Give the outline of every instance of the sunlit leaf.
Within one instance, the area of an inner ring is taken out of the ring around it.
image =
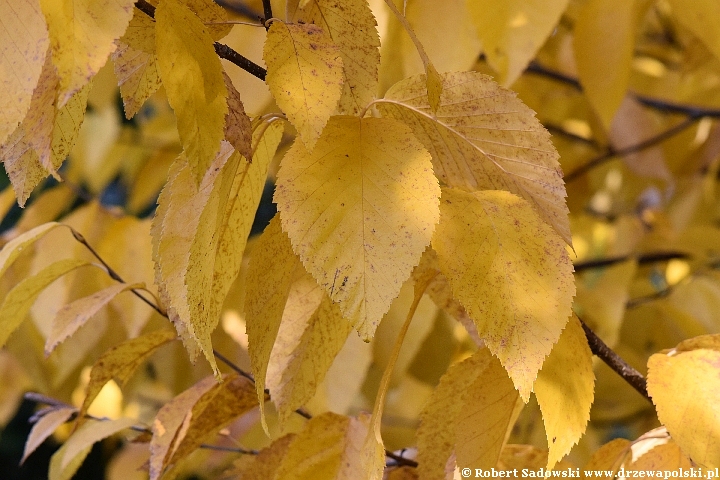
[[[331,115],[335,110],[342,93],[343,73],[343,60],[337,47],[330,36],[318,26],[310,24],[290,25],[275,20],[269,29],[263,57],[268,66],[267,83],[278,105],[298,131],[300,137],[308,149],[312,149]]]
[[[33,426],[28,436],[21,461],[21,464],[61,425],[68,421],[73,414],[77,412],[77,409],[70,407],[61,407],[52,410],[44,414]]]
[[[470,193],[455,189],[444,189],[441,201],[441,218],[432,243],[437,254],[441,271],[448,278],[454,296],[461,302],[475,322],[480,336],[505,367],[522,397],[527,401],[539,370],[570,317],[572,298],[575,292],[572,266],[562,241],[548,225],[541,221],[528,202],[508,192],[500,191],[484,191]]]
[[[428,153],[403,124],[389,119],[341,117],[333,117],[312,151],[308,151],[302,142],[297,141],[286,155],[280,168],[275,196],[283,225],[303,263],[365,340],[371,338],[380,320],[417,263],[431,236],[437,219],[437,201],[439,190]]]
[[[474,72],[444,73],[441,103],[436,115],[432,114],[428,103],[425,76],[417,76],[401,81],[390,89],[378,107],[383,115],[401,120],[410,126],[417,137],[432,154],[434,169],[439,178],[448,185],[470,190],[485,189],[505,189],[520,196],[529,202],[538,214],[556,230],[567,243],[571,241],[565,198],[566,194],[558,161],[558,155],[550,140],[549,134],[534,116],[534,112],[517,99],[514,93],[499,86],[487,76]]]

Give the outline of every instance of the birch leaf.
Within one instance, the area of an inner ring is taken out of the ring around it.
[[[552,470],[560,459],[567,454],[583,435],[590,418],[590,408],[593,402],[595,376],[593,371],[592,356],[583,330],[577,317],[573,316],[568,323],[555,346],[540,370],[535,387],[535,393],[542,413],[549,449],[547,469]]]
[[[250,381],[235,374],[224,375],[221,382],[217,382],[213,377],[209,377],[190,388],[161,408],[153,424],[153,436],[151,441],[150,480],[156,480],[161,476],[165,468],[178,462],[198,448],[203,442],[209,440],[223,427],[239,416],[257,406],[254,387]]]
[[[62,342],[71,336],[101,309],[120,293],[137,288],[145,287],[143,283],[133,284],[129,284],[119,283],[106,288],[93,294],[74,301],[59,310],[53,321],[51,335],[46,339],[45,350],[46,356],[49,356],[52,351]]]
[[[351,418],[328,412],[310,419],[302,431],[297,434],[290,444],[286,454],[274,478],[278,480],[311,480],[320,478],[330,480],[381,479],[384,465],[384,455],[379,464],[369,465],[364,463],[364,443],[369,431],[368,417]]]
[[[338,46],[342,61],[345,79],[343,83],[342,92],[338,105],[338,111],[342,114],[356,115],[376,96],[378,85],[378,69],[380,61],[380,40],[376,27],[376,21],[366,0],[347,0],[343,2],[328,0],[313,0],[307,2],[299,14],[299,18],[307,23],[314,23],[328,33],[334,43]]]
[[[227,141],[231,143],[237,152],[247,159],[252,159],[252,128],[250,120],[245,111],[239,92],[235,89],[229,76],[223,70],[223,78],[228,94],[227,100],[228,106],[228,112],[225,118],[224,134]]]
[[[323,380],[334,360],[344,345],[353,327],[342,316],[338,306],[332,302],[317,284],[311,276],[306,275],[320,293],[321,301],[316,310],[307,317],[300,317],[300,322],[290,323],[282,323],[273,350],[273,357],[276,358],[282,352],[285,356],[283,367],[278,376],[271,376],[269,369],[268,384],[272,398],[278,409],[281,423],[286,422],[296,409],[307,403],[314,395],[318,386]]]
[[[335,110],[342,93],[343,75],[343,62],[337,46],[333,42],[331,37],[319,27],[311,24],[289,25],[275,20],[270,27],[264,49],[263,58],[268,66],[266,82],[278,105],[298,131],[300,137],[308,149],[312,149],[331,115]]]
[[[136,9],[135,14],[122,37],[118,40],[118,47],[112,56],[115,72],[123,101],[126,118],[130,119],[138,112],[145,101],[159,89],[161,82],[155,50],[156,41],[155,36],[155,21],[144,13]]]
[[[115,379],[121,388],[125,385],[135,371],[159,347],[177,338],[173,331],[167,330],[159,330],[126,341],[105,352],[95,363],[90,372],[90,379],[85,390],[85,398],[79,412],[78,417],[82,419],[87,410],[100,392],[103,386],[112,379]]]
[[[160,3],[156,11],[156,44],[159,71],[168,96],[168,100],[174,111],[178,122],[178,131],[196,183],[199,185],[220,148],[227,111],[227,92],[222,73],[222,66],[213,46],[213,40],[203,23],[193,12],[177,0],[167,0]]]
[[[345,117],[333,117],[311,153],[302,142],[296,142],[282,161],[275,196],[283,225],[306,268],[326,291],[365,340],[369,340],[382,317],[417,263],[429,241],[437,221],[437,201],[439,190],[428,153],[403,124],[389,119]]]
[[[82,455],[87,447],[91,447],[93,444],[132,426],[136,423],[136,420],[129,418],[121,418],[114,420],[101,421],[95,420],[89,420],[73,433],[64,446],[64,453],[59,467],[64,470],[70,466],[76,457]]]
[[[274,478],[275,473],[283,460],[287,454],[288,447],[296,435],[288,434],[272,442],[271,445],[263,449],[256,455],[243,455],[233,463],[233,466],[223,474],[222,479],[227,480],[241,479],[246,480],[265,480]]]
[[[43,415],[33,426],[28,436],[20,464],[23,464],[26,459],[61,425],[67,422],[73,414],[77,412],[77,409],[70,407],[59,407]]]
[[[47,22],[53,61],[59,76],[58,107],[64,106],[73,94],[79,91],[105,64],[109,56],[116,48],[115,42],[123,35],[133,15],[134,0],[39,0]]]
[[[718,405],[716,392],[719,386],[718,367],[720,363],[720,352],[716,350],[698,349],[671,356],[663,354],[653,354],[648,361],[648,391],[657,409],[658,417],[678,445],[699,466],[707,468],[720,468],[720,405]]]
[[[443,91],[435,117],[428,102],[425,75],[414,76],[398,83],[390,89],[377,107],[383,115],[401,120],[411,127],[417,137],[431,153],[436,175],[447,185],[468,190],[490,189],[507,190],[527,200],[544,221],[550,224],[569,245],[571,241],[567,207],[565,203],[566,194],[558,161],[558,155],[550,140],[550,135],[534,116],[534,112],[516,98],[515,93],[501,87],[485,75],[474,72],[457,72],[443,74]]]
[[[4,345],[9,337],[26,317],[36,299],[45,288],[60,277],[82,266],[89,265],[89,262],[73,259],[65,259],[54,263],[32,276],[25,278],[8,292],[0,306],[0,348]]]
[[[541,221],[527,202],[509,192],[499,191],[466,192],[454,189],[444,189],[441,204],[441,218],[433,240],[433,247],[437,253],[441,271],[448,279],[454,295],[475,321],[480,336],[505,367],[524,400],[528,399],[539,370],[570,317],[572,298],[575,292],[572,265],[563,244],[549,226]]]
[[[502,85],[509,86],[514,83],[537,53],[540,48],[553,31],[568,5],[568,0],[516,0],[497,2],[490,0],[466,0],[471,18],[477,29],[477,33],[483,44],[483,49],[488,62],[499,75]]]
[[[581,7],[574,30],[574,49],[579,79],[590,103],[597,113],[605,127],[609,128],[614,115],[625,96],[631,73],[636,33],[641,19],[651,2],[647,0],[590,0]],[[613,32],[612,36],[606,33]]]
[[[260,237],[251,257],[246,278],[246,301],[245,306],[246,328],[248,339],[248,351],[255,380],[257,394],[260,404],[261,420],[266,431],[264,412],[265,389],[268,364],[283,316],[293,280],[304,273],[304,268],[294,253],[288,235],[281,231],[280,217],[276,215]]]
[[[0,56],[3,60],[4,67],[0,73],[0,85],[3,92],[12,92],[12,94],[0,96],[0,144],[4,143],[7,138],[24,118],[30,107],[33,92],[40,78],[49,44],[47,28],[37,0],[27,0],[19,1],[3,0],[0,4],[0,16],[3,20],[0,26]]]
[[[475,469],[489,470],[497,464],[504,443],[516,417],[515,411],[518,400],[518,393],[498,360],[490,355],[488,349],[483,349],[474,355],[487,357],[488,365],[479,372],[476,377],[462,393],[462,403],[455,421],[456,437],[455,451],[457,464]]]
[[[38,240],[61,224],[56,222],[48,222],[33,228],[23,233],[5,244],[0,252],[0,278],[4,275],[7,270],[24,251],[31,246]]]

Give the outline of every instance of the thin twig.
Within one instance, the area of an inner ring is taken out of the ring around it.
[[[237,14],[245,17],[251,20],[256,20],[261,19],[261,15],[257,12],[248,6],[241,2],[235,1],[219,0],[215,0],[215,2],[224,8],[233,12]]]
[[[720,109],[708,108],[698,106],[682,104],[630,92],[631,95],[638,101],[648,107],[666,113],[671,113],[684,115],[694,117],[705,117],[720,118]],[[570,86],[579,91],[583,91],[580,81],[576,78],[563,73],[548,68],[534,61],[530,63],[525,72],[546,77]]]
[[[575,273],[587,270],[601,268],[611,266],[635,258],[639,265],[643,265],[652,263],[668,261],[674,259],[681,259],[686,260],[690,258],[689,254],[682,252],[654,252],[637,256],[629,255],[613,257],[597,259],[580,262],[574,264]]]
[[[626,362],[606,344],[580,319],[581,324],[592,352],[614,371],[647,400],[651,403],[653,403],[647,391],[646,378]]]
[[[237,453],[249,455],[257,455],[260,453],[256,450],[250,449],[245,449],[238,447],[232,447],[216,445],[205,444],[201,444],[200,448],[219,451],[223,451]]]
[[[266,29],[269,29],[269,25],[268,25],[267,21],[273,18],[272,6],[271,5],[271,0],[262,0],[263,8],[264,18],[262,23],[266,25]]]
[[[585,173],[615,157],[620,157],[647,149],[665,141],[681,132],[700,120],[699,116],[692,115],[681,122],[643,141],[627,147],[616,150],[612,148],[608,148],[606,152],[602,153],[596,157],[572,171],[565,176],[565,183],[569,183],[577,179]]]
[[[214,46],[217,55],[227,60],[251,74],[264,82],[267,71],[262,67],[256,64],[227,45],[215,41]],[[154,19],[156,8],[145,0],[137,0],[134,6],[150,17]]]

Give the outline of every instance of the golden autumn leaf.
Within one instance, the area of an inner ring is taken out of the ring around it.
[[[178,120],[178,130],[195,182],[199,185],[220,148],[227,111],[227,95],[221,63],[214,50],[212,38],[200,19],[188,8],[177,0],[167,0],[160,3],[156,11],[156,48],[160,75],[170,103]]]
[[[567,243],[571,242],[567,207],[565,203],[566,194],[558,161],[558,155],[550,140],[549,134],[534,116],[534,112],[517,99],[514,93],[499,86],[487,76],[474,72],[457,72],[443,74],[443,92],[437,114],[433,115],[427,99],[426,80],[424,76],[415,76],[395,84],[377,104],[382,115],[401,120],[411,127],[417,137],[431,153],[435,172],[440,180],[448,185],[468,190],[489,189],[505,189],[527,200],[539,215],[556,230]]]
[[[680,447],[697,465],[707,468],[720,468],[720,407],[716,400],[719,378],[717,373],[720,362],[720,351],[701,348],[696,350],[686,351],[673,355],[653,354],[648,361],[648,391],[657,409],[658,418],[666,426],[672,437]]]
[[[45,288],[60,277],[80,267],[90,265],[86,261],[71,259],[57,261],[34,275],[24,279],[8,292],[0,306],[0,346],[4,346],[9,337],[26,317],[36,299]]]
[[[232,467],[223,473],[222,480],[235,480],[239,478],[246,480],[265,480],[273,478],[281,463],[285,457],[290,444],[294,438],[296,434],[288,434],[272,442],[272,444],[262,450],[256,455],[243,455],[233,463]]]
[[[352,327],[342,316],[337,304],[332,303],[323,290],[307,272],[291,286],[279,330],[272,351],[272,355],[267,372],[267,384],[271,397],[277,408],[281,424],[285,423],[294,411],[310,400],[346,341]]]
[[[630,80],[631,67],[637,27],[650,3],[648,0],[590,0],[584,4],[578,16],[574,41],[575,58],[580,81],[587,94],[588,99],[606,128],[610,126],[613,117],[623,100]],[[607,35],[610,30],[613,34]]]
[[[286,155],[280,168],[275,196],[283,225],[303,263],[365,340],[371,338],[378,324],[428,244],[437,220],[437,201],[439,189],[428,154],[406,126],[394,120],[373,118],[333,117],[312,151],[308,151],[302,142],[297,141]]]
[[[275,21],[270,27],[264,49],[263,57],[268,67],[266,81],[278,105],[298,131],[300,137],[308,149],[312,149],[331,115],[335,112],[337,105],[342,93],[343,75],[343,61],[338,48],[329,35],[318,26],[310,24],[293,25]]]
[[[33,426],[28,436],[21,461],[21,464],[61,425],[68,421],[72,415],[78,411],[73,407],[62,407],[55,408],[49,412],[45,413]]]
[[[516,0],[497,2],[490,0],[467,0],[466,3],[479,37],[482,41],[484,53],[489,64],[499,73],[500,83],[507,86],[514,83],[555,28],[568,4],[568,0],[554,0],[550,1],[536,0]]]
[[[30,107],[33,92],[39,80],[49,45],[48,33],[38,0],[25,0],[19,1],[3,0],[0,4],[0,18],[4,19],[0,27],[0,56],[3,60],[4,67],[0,76],[0,85],[3,92],[12,92],[12,95],[4,95],[0,100],[0,144],[4,143],[7,138],[24,118]]]
[[[338,105],[339,114],[358,114],[377,94],[380,40],[376,28],[376,21],[368,5],[367,0],[347,0],[343,2],[328,0],[311,0],[294,16],[307,23],[314,23],[328,33],[332,40],[338,47],[342,60],[344,79],[341,96]]]
[[[534,391],[543,416],[549,449],[547,468],[552,469],[570,450],[579,440],[584,433],[590,418],[590,408],[594,399],[594,385],[595,375],[593,371],[592,356],[586,337],[577,317],[573,316],[568,322],[556,344],[543,364],[534,387]]]
[[[586,473],[594,470],[610,470],[616,472],[621,467],[628,457],[631,451],[632,443],[626,439],[618,438],[604,445],[597,450],[586,464],[583,471],[585,479],[592,477]]]
[[[57,69],[59,80],[58,107],[64,106],[72,96],[88,83],[104,64],[116,47],[115,43],[123,34],[133,15],[134,0],[39,0],[48,26],[53,63]]]
[[[293,281],[306,273],[299,259],[293,252],[289,238],[281,229],[280,217],[276,215],[265,229],[253,251],[248,268],[246,279],[246,295],[245,308],[246,330],[248,338],[248,349],[258,397],[260,404],[261,420],[266,431],[264,412],[264,404],[267,370],[271,355],[284,314],[285,308]]]
[[[8,269],[26,249],[32,246],[35,242],[54,229],[62,224],[55,222],[48,222],[37,226],[21,234],[5,244],[0,252],[0,277],[2,277]]]
[[[239,93],[234,86],[229,76],[223,70],[223,78],[228,94],[227,100],[228,104],[228,112],[225,118],[225,122],[224,133],[226,140],[232,144],[236,151],[248,160],[252,159],[253,154],[252,135],[252,128],[250,119],[245,112],[243,104]]]
[[[53,321],[53,327],[50,336],[46,339],[45,352],[47,356],[62,342],[71,336],[101,309],[121,293],[126,291],[144,287],[144,284],[127,284],[119,283],[106,288],[93,294],[74,301],[61,309]]]
[[[572,266],[562,241],[548,225],[541,221],[528,202],[508,192],[495,191],[466,192],[446,187],[441,200],[441,218],[432,241],[442,273],[448,278],[453,294],[465,308],[475,322],[480,336],[505,367],[522,397],[527,401],[540,368],[558,339],[570,316],[572,299],[575,292]]]
[[[130,418],[121,418],[114,420],[89,420],[77,430],[53,456],[51,460],[49,478],[69,479],[73,476],[87,456],[93,444],[113,435],[134,425],[136,421]]]
[[[702,41],[711,53],[718,59],[720,59],[720,34],[718,30],[720,27],[720,5],[711,0],[697,0],[689,3],[678,0],[670,0],[669,3],[672,10],[672,15],[686,28]]]
[[[126,118],[130,119],[138,112],[145,101],[158,90],[161,84],[155,47],[155,21],[144,13],[136,9],[135,14],[131,20],[124,34],[118,41],[118,47],[112,55],[114,66],[114,72],[118,79],[118,84],[123,101]]]
[[[112,379],[116,379],[121,389],[137,369],[156,349],[177,338],[174,332],[167,330],[159,330],[126,341],[106,351],[95,363],[90,372],[90,378],[85,391],[85,398],[78,414],[81,419],[101,390],[104,385]]]
[[[161,408],[152,424],[153,436],[151,442],[150,473],[151,480],[159,479],[165,469],[182,460],[196,449],[205,441],[212,438],[220,429],[241,415],[258,406],[254,387],[249,380],[234,373],[222,377],[221,382],[217,382],[214,377],[209,377],[190,388]]]
[[[308,420],[303,429],[292,440],[274,478],[278,480],[302,479],[309,480],[320,478],[330,480],[353,480],[358,479],[381,480],[384,463],[384,455],[379,458],[372,458],[373,463],[367,463],[365,440],[369,433],[368,417],[364,416],[357,418],[343,416],[328,412]]]

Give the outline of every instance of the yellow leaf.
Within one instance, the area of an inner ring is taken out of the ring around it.
[[[66,446],[64,443],[53,455],[50,460],[48,475],[48,480],[71,480],[76,472],[80,467],[91,450],[92,446],[88,446],[72,459],[70,463],[64,468],[61,467],[61,463],[64,457],[64,454],[66,450]]]
[[[202,21],[213,40],[219,40],[226,36],[235,25],[223,22],[228,22],[228,15],[226,10],[212,0],[181,0],[183,4],[199,17]]]
[[[428,93],[428,100],[432,114],[436,114],[440,104],[443,87],[443,79],[435,68],[432,63],[428,63],[426,69],[426,86]]]
[[[625,96],[630,76],[636,34],[640,22],[650,2],[646,0],[588,0],[583,6],[576,21],[574,31],[574,50],[579,78],[588,99],[606,128],[610,126],[613,117]]]
[[[273,479],[275,474],[284,458],[287,454],[288,447],[295,436],[294,434],[288,434],[276,440],[269,446],[263,449],[256,455],[243,455],[233,463],[233,466],[222,475],[221,479],[226,480],[234,480],[238,479],[247,480],[264,480]]]
[[[579,440],[584,433],[590,417],[590,408],[593,402],[595,376],[593,371],[592,356],[583,330],[577,317],[573,316],[568,323],[555,346],[545,361],[538,375],[534,390],[542,413],[549,447],[549,452],[546,469],[553,469],[557,463]]]
[[[720,60],[720,5],[716,2],[712,0],[696,0],[692,2],[684,2],[680,0],[668,0],[672,10],[672,15],[682,26],[686,28],[701,41],[716,58]]]
[[[418,459],[418,471],[422,479],[438,479],[448,480],[453,478],[447,469],[449,460],[455,450],[457,422],[454,421],[458,416],[462,407],[461,399],[463,394],[480,372],[488,367],[490,360],[489,355],[477,354],[451,367],[441,378],[439,383],[420,415],[420,424],[417,431]]]
[[[202,349],[211,364],[216,369],[209,336],[219,321],[219,310],[231,285],[239,271],[243,251],[262,192],[269,165],[282,134],[282,124],[274,122],[266,129],[258,129],[256,137],[257,148],[252,164],[235,153],[230,144],[225,142],[199,188],[195,186],[190,169],[182,155],[172,166],[168,181],[159,198],[159,206],[152,226],[153,256],[156,262],[156,280],[161,298],[168,309],[168,314],[180,334],[192,360],[196,357],[198,347]]]
[[[195,182],[199,185],[220,148],[227,111],[227,92],[222,73],[222,66],[213,46],[213,40],[200,19],[189,9],[177,0],[166,0],[161,2],[156,11],[156,45],[159,71],[170,103],[177,117],[178,130]]]
[[[527,202],[509,192],[501,191],[464,192],[456,189],[444,189],[441,201],[441,218],[433,240],[433,247],[437,253],[441,271],[449,280],[454,296],[461,302],[475,322],[480,336],[505,367],[524,400],[528,399],[537,375],[545,359],[558,339],[570,316],[572,299],[575,292],[572,266],[563,243],[547,224],[543,223]]]
[[[488,470],[497,465],[503,445],[506,441],[508,433],[517,417],[516,407],[519,399],[518,393],[499,361],[485,348],[474,355],[484,357],[488,362],[461,394],[461,404],[458,415],[455,420],[456,438],[455,452],[458,466]]]
[[[347,417],[328,412],[315,417],[308,421],[303,430],[294,437],[274,478],[278,480],[306,480],[325,479],[330,480],[381,479],[384,466],[384,452],[377,463],[378,458],[373,458],[373,463],[367,463],[364,443],[369,432],[367,415],[356,418]]]
[[[105,421],[89,420],[73,433],[64,446],[65,450],[60,465],[63,470],[67,469],[76,457],[81,455],[87,447],[91,447],[95,443],[132,426],[136,423],[136,420],[129,418],[118,418],[120,419]]]
[[[648,362],[647,389],[657,409],[658,418],[667,428],[674,440],[695,463],[706,468],[720,468],[720,406],[717,401],[717,392],[719,386],[718,367],[720,363],[720,350],[697,349],[672,356],[661,354],[652,355]]]
[[[52,152],[52,164],[55,168],[59,168],[62,163],[70,153],[76,142],[85,114],[88,96],[90,91],[91,84],[87,84],[77,92],[71,96],[65,105],[56,112],[55,116],[51,146]]]
[[[167,330],[159,330],[126,341],[106,351],[95,363],[90,372],[90,379],[85,391],[85,397],[78,416],[81,420],[85,413],[99,393],[104,385],[112,379],[115,379],[121,388],[125,385],[137,368],[159,347],[177,338],[173,331]]]
[[[145,287],[143,283],[133,284],[127,284],[121,283],[113,285],[93,294],[74,301],[58,311],[57,315],[53,321],[53,327],[50,336],[46,339],[45,352],[47,356],[62,342],[71,336],[101,309],[120,293],[137,288]]]
[[[342,93],[343,75],[343,62],[337,46],[333,42],[332,38],[318,26],[310,24],[290,25],[275,20],[270,27],[264,49],[263,57],[268,67],[266,81],[278,105],[298,131],[300,137],[308,149],[312,149],[331,115],[334,113]]]
[[[494,70],[499,73],[500,83],[506,86],[512,85],[522,73],[553,31],[568,4],[568,0],[516,0],[497,2],[490,0],[466,0],[471,18],[476,27],[478,36],[482,41],[483,48],[487,61]]]
[[[0,89],[8,93],[0,98],[0,144],[3,144],[9,135],[24,118],[30,107],[33,92],[40,78],[49,44],[49,40],[44,18],[40,10],[38,0],[25,0],[19,1],[3,0],[0,4],[0,16],[3,20],[0,26],[0,56],[3,60],[3,68],[0,74]]]
[[[51,173],[55,173],[50,164],[51,149],[50,145],[52,134],[55,111],[54,104],[58,78],[48,56],[29,106],[29,110],[24,120],[13,132],[9,137],[6,144],[0,146],[0,156],[17,197],[19,206],[23,207],[34,188],[46,177]]]
[[[144,13],[136,9],[125,33],[118,41],[118,47],[112,56],[115,72],[123,101],[126,118],[130,119],[139,111],[142,105],[151,95],[157,91],[161,84],[157,63],[157,57],[155,51],[155,21]]]
[[[312,0],[307,2],[297,17],[303,21],[317,25],[327,32],[339,49],[342,60],[345,80],[338,106],[339,113],[353,115],[359,113],[377,94],[380,40],[376,28],[376,21],[368,5],[367,0],[347,0],[342,3],[330,0]]]
[[[429,154],[402,123],[389,119],[345,117],[333,117],[311,153],[298,140],[284,158],[279,172],[275,197],[284,227],[306,267],[365,340],[370,339],[379,323],[428,244],[437,220],[439,188],[433,173]]]
[[[63,275],[81,266],[89,265],[89,262],[73,259],[66,259],[54,263],[32,276],[26,278],[19,283],[4,297],[3,302],[0,306],[0,347],[4,345],[8,338],[27,316],[32,305],[43,290],[50,284]]]
[[[353,327],[342,316],[338,306],[331,301],[309,274],[305,274],[321,294],[321,301],[316,310],[306,317],[300,316],[299,322],[291,323],[283,320],[272,352],[273,360],[281,363],[282,369],[274,375],[268,370],[268,384],[273,402],[277,407],[281,422],[285,422],[292,415],[293,411],[305,404],[312,398],[336,357],[344,345]],[[286,310],[290,308],[291,295]]]
[[[586,472],[597,470],[610,470],[617,472],[626,460],[633,444],[627,439],[618,438],[604,445],[594,453],[588,462],[585,466],[583,471],[585,478],[593,478],[592,475],[587,475]],[[607,475],[608,478],[615,476],[613,475]]]
[[[648,470],[683,471],[691,472],[695,466],[690,459],[685,456],[678,445],[671,441],[664,444],[655,446],[650,450],[631,463],[626,470],[630,470],[638,472],[647,472]]]
[[[277,214],[266,228],[253,250],[246,278],[246,293],[245,308],[246,330],[248,337],[248,349],[258,397],[260,404],[261,420],[267,433],[264,414],[264,394],[268,364],[284,313],[293,280],[304,273],[304,268],[294,253],[288,236],[282,231],[279,217]]]
[[[447,185],[470,190],[485,189],[504,189],[521,196],[530,203],[543,220],[550,224],[567,243],[571,243],[566,195],[557,153],[550,140],[550,135],[536,119],[532,111],[516,98],[514,93],[499,86],[487,76],[474,72],[444,73],[441,103],[436,115],[432,114],[427,98],[426,78],[421,75],[404,80],[392,87],[378,105],[381,114],[403,121],[410,126],[417,137],[431,153],[436,174]]]
[[[250,120],[246,113],[239,93],[235,88],[229,76],[223,70],[223,77],[226,88],[228,92],[228,112],[225,118],[224,134],[227,141],[231,143],[237,152],[247,159],[252,159],[252,128]]]
[[[40,225],[18,236],[3,246],[2,250],[0,250],[0,278],[4,275],[7,270],[15,261],[27,248],[32,246],[36,241],[52,230],[62,224],[55,222],[49,222]]]
[[[73,94],[79,91],[105,64],[109,56],[116,48],[115,42],[123,35],[133,15],[134,0],[39,0],[47,22],[52,50],[52,59],[59,76],[58,107],[64,106]]]
[[[70,407],[61,407],[53,409],[49,412],[44,414],[33,426],[28,436],[20,464],[24,463],[28,456],[32,454],[58,427],[68,421],[73,414],[77,412],[77,409]]]
[[[249,380],[236,374],[224,375],[221,382],[217,382],[211,376],[190,388],[161,408],[153,424],[153,436],[151,442],[150,475],[151,480],[157,479],[165,468],[181,461],[206,441],[210,441],[219,430],[233,420],[257,406],[254,386]]]

